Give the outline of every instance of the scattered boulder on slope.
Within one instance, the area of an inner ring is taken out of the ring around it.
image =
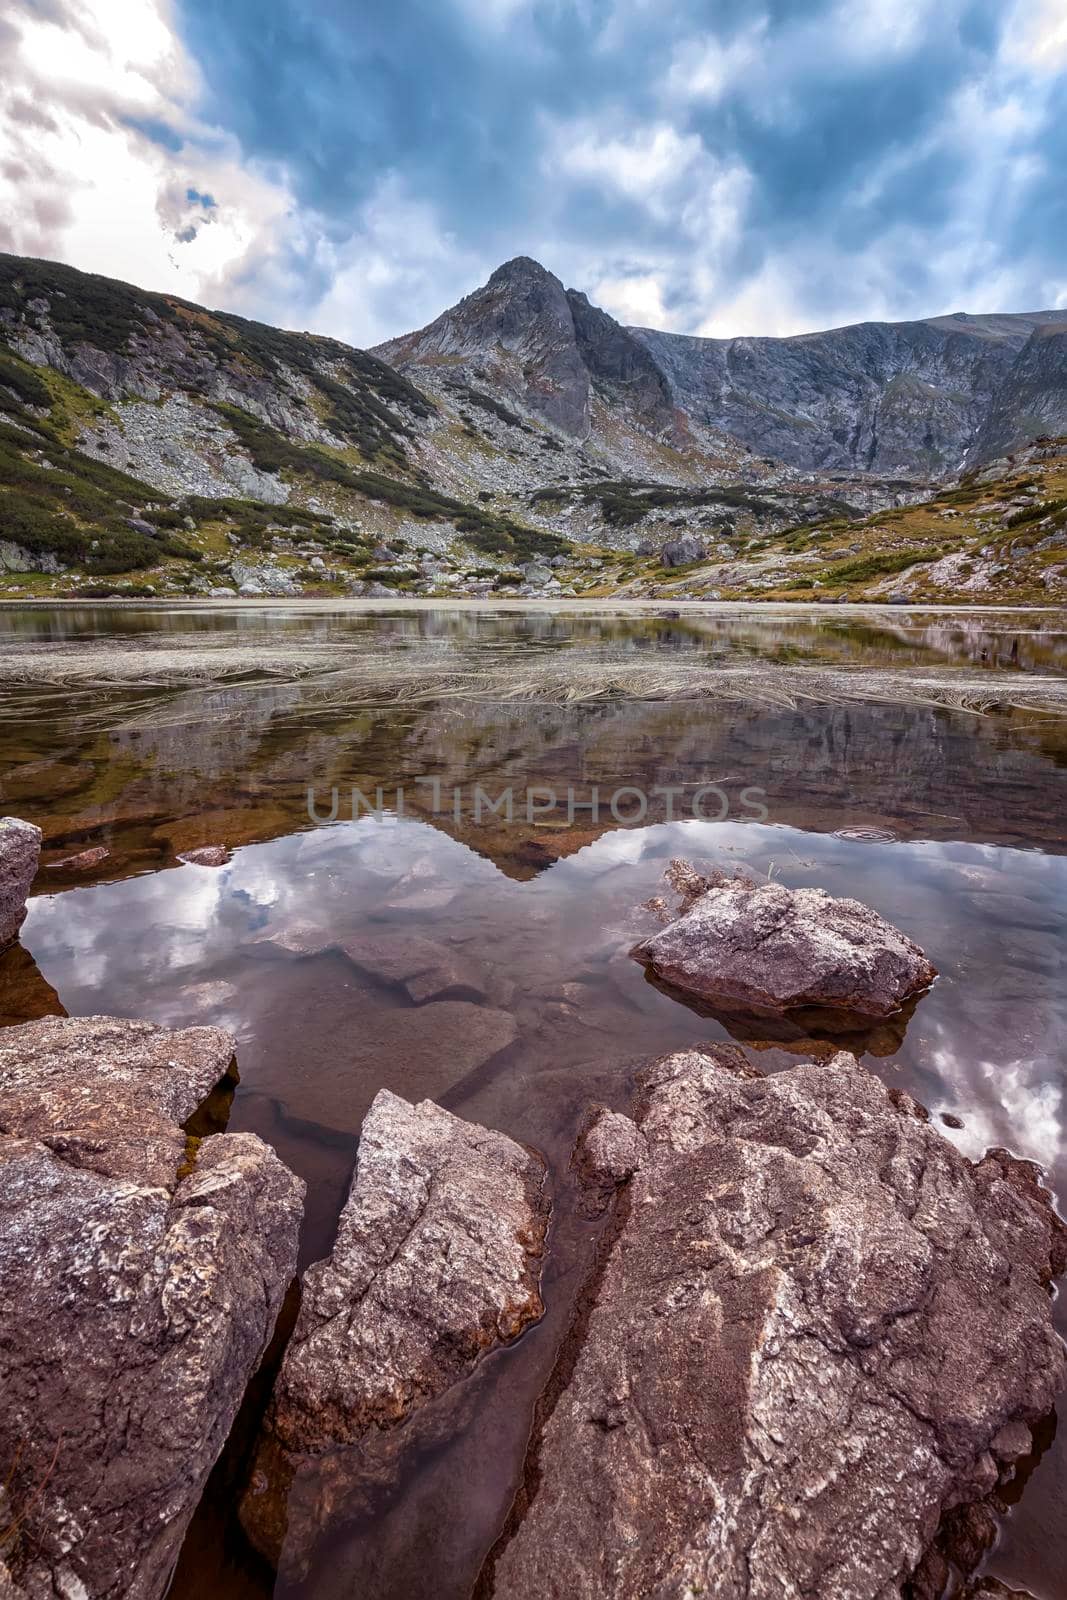
[[[720,873],[703,880],[704,891],[687,897],[689,903],[678,920],[636,946],[632,953],[660,979],[676,989],[712,1003],[760,1008],[775,1012],[810,1006],[833,1007],[858,1017],[887,1018],[931,984],[938,973],[918,945],[870,908],[851,898],[835,899],[819,888],[789,889],[775,882],[758,883]]]
[[[1028,1427],[1048,1410],[1065,1374],[1065,1352],[1053,1329],[1049,1282],[1065,1266],[1064,1231],[1031,1167],[997,1151],[973,1165],[941,1137],[912,1100],[890,1091],[847,1054],[764,1078],[731,1046],[664,1057],[642,1076],[636,1122],[647,1151],[614,1205],[614,1236],[598,1277],[590,1284],[531,1443],[524,1483],[509,1529],[482,1576],[482,1591],[501,1597],[563,1593],[571,1600],[632,1600],[635,1596],[834,1600],[891,1600],[923,1558],[947,1509],[984,1497],[1028,1446]]]
[[[318,1531],[338,1517],[366,1510],[372,1491],[390,1485],[400,1453],[454,1431],[460,1401],[448,1391],[474,1371],[484,1354],[513,1339],[543,1314],[538,1282],[548,1213],[543,1160],[502,1134],[464,1122],[427,1100],[415,1106],[382,1089],[364,1119],[355,1172],[331,1257],[307,1269],[299,1317],[278,1378],[241,1516],[254,1543],[286,1570],[304,1570]]]
[[[172,1032],[144,1022],[102,1017],[49,1018],[0,1031],[0,1450],[18,1534],[3,1550],[13,1580],[29,1595],[154,1599],[164,1593],[189,1521],[273,1328],[282,1297],[294,1271],[303,1186],[257,1137],[222,1134],[193,1142],[181,1128],[230,1069],[235,1042],[224,1030],[204,1027]]]
[[[39,828],[20,819],[6,816],[0,819],[0,950],[14,942],[25,918],[27,897],[38,867],[43,834]]]
[[[685,534],[677,538],[666,542],[660,550],[660,562],[665,567],[678,567],[692,564],[704,559],[707,554],[705,543],[695,534]]]

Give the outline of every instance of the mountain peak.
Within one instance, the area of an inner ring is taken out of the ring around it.
[[[560,284],[559,280],[540,263],[530,256],[520,255],[503,262],[491,275],[486,287],[504,283],[531,281],[543,282],[547,280],[555,284]]]

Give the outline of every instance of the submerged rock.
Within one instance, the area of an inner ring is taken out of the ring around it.
[[[215,868],[223,866],[229,861],[230,853],[226,846],[220,845],[206,845],[178,852],[177,859],[184,864],[190,864]]]
[[[14,1579],[29,1595],[154,1599],[164,1593],[190,1518],[269,1337],[295,1262],[303,1186],[255,1135],[228,1133],[191,1142],[181,1127],[230,1068],[234,1039],[214,1027],[171,1032],[144,1022],[100,1018],[46,1018],[0,1032],[0,1452],[19,1536],[3,1553]]]
[[[0,950],[14,942],[26,915],[26,901],[38,866],[43,835],[38,827],[14,817],[0,818]]]
[[[456,1411],[443,1402],[489,1351],[513,1339],[543,1314],[538,1282],[548,1213],[543,1159],[500,1133],[464,1122],[429,1101],[412,1105],[383,1089],[364,1120],[353,1182],[330,1257],[307,1269],[300,1312],[276,1385],[249,1490],[242,1501],[242,1521],[256,1545],[275,1560],[284,1546],[284,1568],[303,1570],[318,1532],[334,1518],[366,1509],[369,1495],[391,1483],[399,1454],[453,1430]]]
[[[1053,1329],[1049,1281],[1064,1265],[1064,1231],[1030,1167],[998,1152],[973,1165],[941,1137],[907,1097],[895,1096],[848,1055],[763,1078],[733,1046],[665,1057],[642,1077],[637,1125],[647,1150],[615,1207],[613,1244],[578,1316],[534,1440],[510,1535],[483,1576],[483,1588],[500,1597],[564,1593],[570,1600],[693,1596],[757,1600],[891,1600],[919,1564],[948,1509],[984,1497],[1027,1445],[1027,1426],[1046,1413],[1064,1377],[1065,1352]]]
[[[67,1015],[54,988],[47,982],[30,953],[19,943],[0,952],[0,1029],[50,1015]]]
[[[812,1006],[832,1007],[857,1017],[887,1018],[931,984],[938,973],[918,945],[874,911],[856,900],[831,898],[823,889],[790,889],[774,882],[760,883],[721,875],[703,880],[703,892],[687,895],[687,908],[675,922],[635,947],[633,954],[667,984],[709,1002],[779,1011]]]
[[[382,931],[371,934],[349,936],[340,941],[338,947],[357,967],[384,982],[402,985],[413,1002],[420,1004],[448,997],[462,996],[479,1000],[485,998],[485,989],[479,975],[464,958],[442,945],[418,935],[405,932]]]
[[[94,869],[110,857],[111,852],[108,847],[100,845],[86,849],[71,856],[48,862],[48,870],[60,870],[68,872],[86,872]]]

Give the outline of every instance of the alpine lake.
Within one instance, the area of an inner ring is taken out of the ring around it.
[[[887,1083],[909,1092],[968,1157],[998,1146],[1037,1163],[1060,1202],[1067,1192],[1067,616],[1053,612],[927,612],[762,606],[610,609],[234,605],[46,605],[0,609],[0,803],[45,830],[43,861],[20,942],[0,959],[0,1025],[52,1013],[134,1015],[172,1026],[217,1023],[236,1034],[239,1075],[227,1127],[259,1133],[308,1184],[301,1264],[327,1255],[353,1170],[362,1116],[382,1086],[500,1130],[546,1154],[556,1200],[544,1280],[545,1320],[492,1358],[474,1418],[447,1444],[412,1461],[399,1490],[367,1524],[329,1529],[301,1595],[452,1600],[468,1595],[519,1484],[525,1440],[596,1235],[567,1199],[574,1132],[589,1099],[626,1110],[639,1065],[676,1048],[734,1038],[769,1073],[847,1045]],[[919,942],[941,975],[908,1015],[837,1042],[700,1013],[654,985],[628,951],[657,924],[647,905],[673,857],[861,899]],[[234,1511],[284,1325],[208,1486],[171,1589],[174,1600],[287,1592],[245,1542]],[[983,1569],[1046,1600],[1067,1596],[1067,1433],[1051,1418],[1005,1496],[1000,1538]],[[454,987],[421,1004],[387,973],[353,962],[340,947],[387,931],[433,943],[455,971]],[[182,862],[183,853],[224,846],[221,866]]]

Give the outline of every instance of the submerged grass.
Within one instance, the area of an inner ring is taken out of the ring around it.
[[[468,650],[451,643],[377,645],[373,651],[333,644],[264,647],[197,643],[186,647],[104,642],[63,647],[30,646],[0,653],[0,719],[25,715],[27,685],[56,692],[50,699],[83,726],[97,715],[110,726],[150,723],[154,726],[241,717],[248,710],[247,694],[290,690],[309,724],[361,706],[455,701],[568,703],[572,702],[713,700],[770,708],[792,708],[806,701],[827,704],[868,703],[938,707],[975,713],[1014,710],[1063,714],[1067,707],[1067,676],[1040,677],[965,668],[893,668],[808,664],[751,659],[721,662],[696,654],[692,660],[635,657],[631,651],[580,647],[542,651],[523,645]],[[194,690],[162,705],[158,690]]]

